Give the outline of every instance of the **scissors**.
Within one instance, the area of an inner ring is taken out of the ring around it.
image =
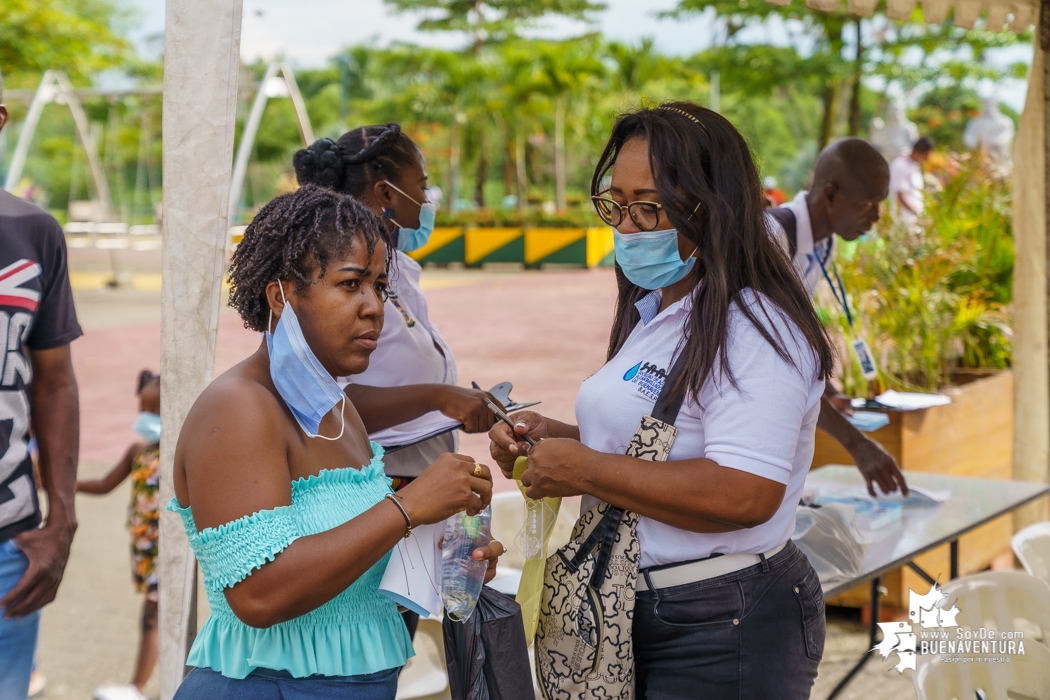
[[[482,399],[487,407],[502,421],[512,428],[512,433],[515,423],[511,418],[493,402],[486,396]],[[534,446],[537,442],[527,434],[522,436],[529,446]],[[472,382],[472,387],[477,390],[482,390],[476,382]]]

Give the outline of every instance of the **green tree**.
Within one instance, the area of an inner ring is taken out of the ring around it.
[[[555,202],[558,209],[565,209],[567,188],[565,140],[566,130],[566,111],[572,104],[583,108],[589,97],[595,95],[598,81],[605,71],[600,59],[598,37],[592,36],[584,39],[576,39],[558,42],[545,42],[539,45],[537,58],[543,80],[545,96],[551,101],[554,115]]]
[[[417,27],[422,31],[459,32],[470,37],[472,49],[476,55],[484,44],[504,41],[519,36],[521,30],[535,27],[544,17],[555,16],[588,21],[593,13],[604,8],[604,4],[583,0],[386,0],[387,4],[398,12],[415,11],[425,11],[425,17]]]
[[[130,43],[122,36],[130,17],[114,0],[3,0],[0,4],[0,66],[7,86],[31,87],[47,69],[62,69],[76,82],[81,82],[99,71],[120,65],[131,57]]]
[[[957,82],[980,77],[1001,78],[1004,74],[1017,72],[1017,66],[1000,71],[984,62],[987,51],[1025,40],[1026,36],[982,27],[966,30],[955,26],[950,18],[937,25],[928,25],[918,8],[907,21],[894,21],[885,16],[885,0],[880,0],[871,19],[863,19],[849,14],[845,1],[833,12],[810,11],[801,0],[793,0],[785,6],[770,5],[762,0],[680,0],[676,9],[663,15],[674,18],[697,15],[711,8],[722,25],[725,52],[719,69],[739,73],[754,70],[749,82],[780,84],[797,76],[818,76],[822,112],[818,149],[827,144],[837,132],[841,98],[849,92],[845,131],[851,135],[860,135],[863,77],[877,75],[906,89],[948,76]],[[792,24],[793,31],[787,33],[795,55],[792,64],[775,65],[760,60],[755,64],[753,54],[741,62],[741,54],[751,54],[750,48],[741,40],[742,30],[766,24],[775,18]],[[864,43],[874,37],[872,46]]]

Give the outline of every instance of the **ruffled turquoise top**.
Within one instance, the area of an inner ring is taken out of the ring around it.
[[[382,465],[383,447],[372,442],[373,460],[361,469],[347,468],[321,471],[318,475],[296,480],[291,484],[291,505],[258,512],[198,533],[190,508],[180,508],[175,498],[166,507],[182,516],[185,530],[202,570],[211,613],[196,638],[186,663],[212,669],[229,678],[243,679],[257,668],[288,671],[293,677],[362,675],[402,666],[413,653],[410,637],[395,603],[378,591],[389,553],[339,595],[318,608],[299,617],[265,628],[251,628],[234,615],[222,593],[271,560],[298,538],[323,532],[343,524],[380,502],[391,490]]]

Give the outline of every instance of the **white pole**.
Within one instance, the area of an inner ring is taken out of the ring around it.
[[[225,245],[229,224],[230,164],[233,156],[242,0],[168,0],[166,10],[165,55],[163,97],[163,161],[162,338],[161,367],[165,437],[161,453],[161,503],[173,497],[173,461],[177,435],[192,404],[211,379],[216,341]],[[160,580],[160,693],[162,700],[171,699],[184,676],[187,651],[196,631],[196,565],[178,516],[167,511],[161,515]]]
[[[20,132],[19,137],[5,181],[4,189],[10,192],[17,186],[21,178],[23,169],[26,162],[31,141],[41,116],[44,106],[53,101],[56,93],[55,86],[54,71],[48,69],[45,73],[35,94]]]
[[[233,225],[239,204],[248,164],[262,116],[268,99],[267,86],[271,78],[275,77],[280,65],[276,63],[271,63],[260,83],[254,102],[239,143],[234,167],[229,202],[228,217],[229,225]]]

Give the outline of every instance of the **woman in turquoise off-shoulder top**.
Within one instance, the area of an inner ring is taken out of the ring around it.
[[[357,410],[334,385],[334,378],[363,372],[382,328],[390,252],[383,222],[349,196],[310,186],[273,200],[258,213],[232,258],[230,300],[248,327],[267,334],[256,353],[217,378],[194,403],[179,437],[175,458],[175,493],[168,508],[180,514],[202,570],[211,611],[190,652],[188,664],[196,667],[179,688],[176,699],[346,698],[352,700],[393,700],[399,671],[412,653],[411,642],[395,603],[377,591],[391,548],[416,525],[439,522],[462,510],[475,514],[491,500],[490,470],[461,455],[443,454],[417,480],[394,496],[383,470],[383,448],[370,442]],[[475,558],[488,560],[490,577],[503,546],[495,542],[474,552]]]

